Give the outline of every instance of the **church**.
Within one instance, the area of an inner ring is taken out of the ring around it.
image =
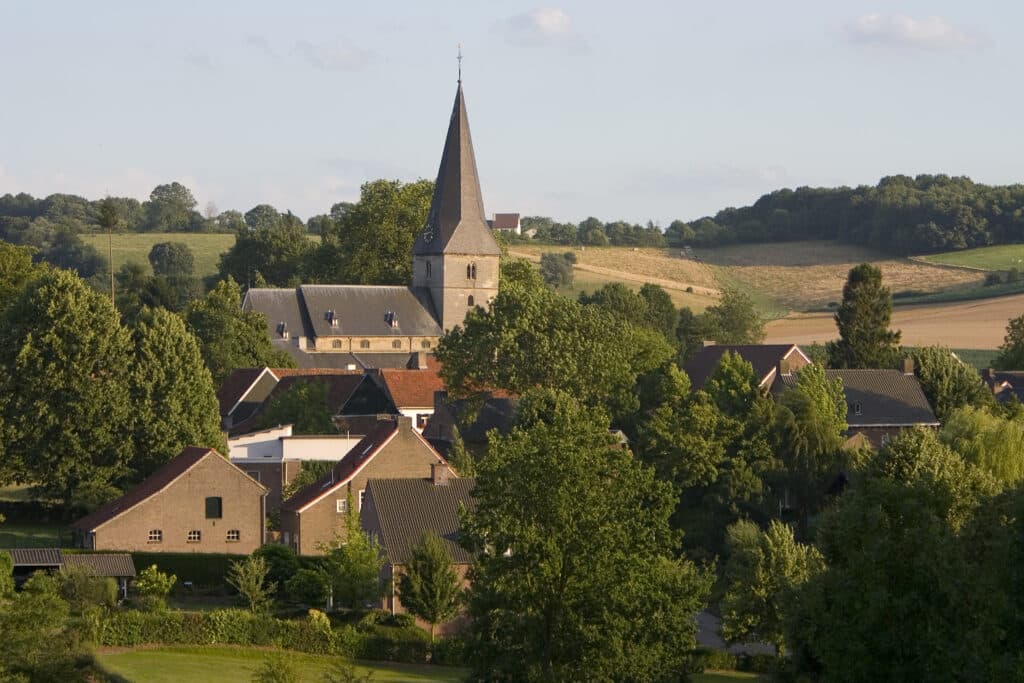
[[[461,323],[473,306],[487,307],[499,291],[499,249],[486,220],[462,86],[460,78],[426,225],[413,245],[413,280],[409,286],[337,285],[302,285],[296,288],[252,288],[245,294],[243,310],[264,313],[274,347],[287,351],[301,368],[336,368],[353,370],[408,367],[419,352],[431,353],[443,333]]]

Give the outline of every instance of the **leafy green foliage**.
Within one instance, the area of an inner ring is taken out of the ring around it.
[[[993,361],[994,368],[1001,370],[1019,370],[1024,368],[1024,314],[1008,321],[1005,338],[999,353]]]
[[[290,656],[284,653],[270,653],[264,657],[259,667],[253,672],[252,679],[253,683],[300,683],[301,680],[297,665]]]
[[[0,312],[17,297],[30,279],[43,270],[42,266],[34,265],[32,261],[32,250],[26,247],[21,247],[0,241]]]
[[[200,341],[202,356],[215,382],[218,386],[233,369],[246,367],[294,367],[294,362],[286,352],[274,350],[267,333],[265,315],[241,310],[241,290],[235,281],[229,278],[220,282],[201,300],[195,302],[190,306],[186,318],[190,327]]]
[[[454,468],[457,474],[462,477],[471,477],[475,476],[476,469],[474,457],[470,454],[466,448],[457,425],[452,425],[450,447],[446,459],[450,465]]]
[[[636,410],[637,402],[633,389],[637,376],[659,366],[672,355],[672,349],[660,335],[631,326],[596,306],[582,306],[549,290],[513,282],[504,285],[489,310],[477,309],[469,311],[463,326],[457,327],[443,337],[436,352],[446,385],[453,397],[469,397],[485,390],[503,388],[515,393],[522,393],[534,387],[558,387],[589,403],[606,406],[615,415],[630,414]]]
[[[0,599],[4,598],[12,593],[14,589],[13,572],[13,560],[10,554],[6,552],[0,551]]]
[[[412,614],[419,617],[430,624],[431,642],[433,642],[436,625],[446,622],[457,614],[461,604],[462,592],[459,580],[453,568],[451,558],[442,540],[435,533],[426,533],[413,551],[413,556],[399,580],[399,593],[403,606]]]
[[[1003,417],[982,409],[967,406],[954,411],[943,424],[939,439],[967,461],[987,472],[1005,484],[1011,485],[1024,481],[1024,416]]]
[[[815,547],[796,543],[791,528],[777,521],[772,521],[767,530],[763,531],[750,521],[739,521],[727,528],[729,558],[725,566],[724,575],[728,587],[721,603],[723,637],[729,642],[747,642],[754,640],[773,644],[780,656],[786,655],[787,647],[784,622],[788,607],[796,598],[801,587],[812,577],[824,569],[822,557]]]
[[[553,289],[557,289],[561,287],[571,287],[574,280],[574,274],[573,265],[576,259],[574,252],[567,252],[563,254],[551,252],[541,254],[540,263],[540,272],[545,284]]]
[[[181,317],[164,309],[145,309],[133,331],[134,347],[131,370],[131,391],[133,410],[133,435],[135,454],[131,462],[133,478],[142,479],[180,453],[185,446],[192,445],[213,448],[226,455],[226,439],[220,429],[219,410],[212,378],[202,359],[197,339],[186,327]]]
[[[289,286],[297,284],[301,280],[300,271],[315,245],[307,239],[306,228],[299,219],[290,213],[282,215],[268,205],[260,205],[246,214],[246,225],[237,227],[235,244],[220,257],[219,271],[221,278],[229,277],[248,286]]]
[[[276,590],[276,583],[267,581],[269,567],[265,558],[254,554],[244,560],[232,562],[226,578],[228,584],[235,588],[242,597],[247,601],[252,612],[260,612],[269,611],[272,604],[272,596]]]
[[[875,266],[865,263],[850,270],[843,292],[843,300],[835,315],[840,339],[827,344],[831,368],[891,368],[896,366],[899,352],[900,331],[889,330],[892,308],[892,299],[889,289],[883,285],[881,271]]]
[[[286,592],[290,598],[299,602],[310,605],[323,605],[326,601],[330,591],[327,579],[323,572],[314,569],[302,568],[295,572],[293,576],[286,581],[285,586]]]
[[[702,325],[706,337],[722,344],[758,344],[765,338],[764,321],[757,312],[751,299],[746,293],[735,289],[725,289],[719,303],[706,309],[703,315]]]
[[[146,228],[153,232],[171,232],[192,230],[197,223],[201,223],[201,217],[195,210],[197,203],[189,189],[178,182],[159,185],[151,192],[147,210]]]
[[[338,537],[323,547],[324,554],[319,566],[335,605],[351,609],[362,609],[378,602],[382,596],[384,588],[380,579],[380,571],[384,561],[378,542],[360,528],[359,514],[354,512],[353,501],[350,494],[344,537]]]
[[[129,382],[131,343],[128,332],[121,327],[109,299],[93,291],[72,272],[52,270],[33,280],[3,314],[4,341],[0,345],[0,412],[5,450],[2,475],[6,480],[39,484],[42,492],[70,503],[96,504],[116,495],[115,483],[124,476],[134,448],[130,438],[132,417]]]
[[[143,606],[147,609],[157,611],[164,609],[166,605],[166,599],[177,580],[177,576],[159,571],[156,565],[151,565],[139,572],[133,583],[135,590],[139,595]]]
[[[549,390],[523,396],[518,424],[507,436],[492,434],[486,457],[478,464],[476,512],[467,515],[463,527],[464,542],[475,554],[469,601],[473,680],[658,680],[683,673],[687,654],[694,644],[693,614],[702,607],[711,579],[688,562],[674,559],[679,537],[668,526],[675,499],[671,485],[656,479],[652,470],[615,445],[607,430],[607,419],[600,411],[584,408],[568,394]]]
[[[195,261],[194,256],[187,244],[180,242],[162,242],[153,245],[148,255],[148,259],[155,275],[169,277],[190,277],[194,275]]]
[[[286,582],[297,573],[300,567],[298,558],[294,550],[289,546],[281,544],[266,544],[254,551],[253,556],[264,560],[267,565],[267,572],[266,581],[276,585],[279,591],[285,588]]]
[[[582,304],[597,306],[611,313],[621,320],[637,327],[650,329],[661,334],[671,342],[675,341],[676,326],[678,321],[678,314],[668,294],[659,286],[647,283],[637,293],[621,283],[609,283],[589,295],[584,293],[578,298]]]
[[[74,632],[69,627],[69,609],[67,603],[59,597],[55,591],[34,591],[31,578],[24,590],[0,601],[0,681],[73,681],[82,679],[75,666],[75,659],[83,650]]]
[[[301,465],[298,473],[283,487],[282,494],[283,500],[286,500],[304,488],[313,484],[328,474],[336,463],[335,461],[319,460],[304,460]]]
[[[254,429],[262,429],[285,424],[293,424],[293,435],[325,435],[336,434],[338,430],[332,419],[332,413],[328,405],[328,389],[327,384],[314,378],[301,380],[294,383],[284,392],[275,392],[267,402],[257,417]]]
[[[966,406],[983,406],[992,404],[992,396],[974,369],[961,361],[947,348],[936,346],[916,348],[911,354],[914,364],[914,371],[920,385],[940,421],[947,419],[954,410]]]

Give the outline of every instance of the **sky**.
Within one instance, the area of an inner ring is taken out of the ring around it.
[[[543,215],[574,222],[587,217],[666,224],[752,203],[762,194],[783,187],[873,184],[889,174],[948,173],[995,185],[1024,181],[1024,93],[1018,68],[1024,63],[1024,3],[1002,1],[858,2],[846,0],[561,2],[556,4],[432,1],[155,2],[0,0],[0,193],[148,196],[155,185],[176,180],[191,188],[202,211],[209,205],[243,211],[263,202],[306,218],[358,197],[360,184],[378,178],[435,177],[457,83],[457,44],[463,44],[463,80],[486,211]]]

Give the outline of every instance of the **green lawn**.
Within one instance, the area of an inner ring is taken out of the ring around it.
[[[260,665],[267,649],[221,646],[203,647],[168,647],[115,650],[97,653],[97,661],[106,671],[140,683],[174,683],[196,681],[215,683],[250,683],[253,671]],[[359,674],[373,671],[372,683],[422,682],[435,681],[452,683],[463,680],[467,672],[462,669],[424,665],[364,663],[356,667]],[[302,681],[318,681],[336,659],[332,657],[294,653],[288,653],[297,666]]]
[[[941,253],[920,257],[925,261],[938,264],[964,266],[988,270],[1009,270],[1015,267],[1024,271],[1024,245],[1002,245]]]
[[[0,526],[0,548],[55,547],[70,547],[72,538],[69,531],[60,525],[52,524],[44,524],[34,525],[3,522]]]
[[[0,487],[0,501],[11,502],[23,502],[32,500],[30,485],[12,485]]]
[[[147,272],[151,272],[148,255],[153,245],[162,242],[181,242],[187,244],[195,256],[195,276],[204,277],[217,272],[219,257],[234,244],[235,238],[234,234],[188,233],[119,233],[112,236],[114,271],[118,270],[125,262],[134,262],[145,266]],[[84,242],[93,246],[106,258],[108,251],[108,238],[106,234],[81,234]]]

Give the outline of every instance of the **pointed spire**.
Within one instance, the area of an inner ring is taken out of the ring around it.
[[[500,251],[486,221],[462,87],[460,79],[426,226],[418,237],[413,249],[414,254],[440,254],[445,253],[499,255]]]

